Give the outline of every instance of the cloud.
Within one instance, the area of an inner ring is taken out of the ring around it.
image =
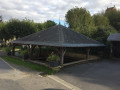
[[[83,7],[90,11],[91,14],[97,13],[101,11],[106,9],[108,5],[108,7],[110,7],[116,5],[116,6],[119,10],[120,6],[120,1],[118,0],[113,0],[115,1],[111,0],[1,0],[0,3],[0,15],[2,15],[4,20],[6,21],[10,19],[11,18],[15,18],[22,19],[26,17],[27,18],[32,19],[36,22],[42,22],[48,20],[59,20],[59,16],[63,22],[65,19],[65,15],[68,10],[76,6],[81,7]]]

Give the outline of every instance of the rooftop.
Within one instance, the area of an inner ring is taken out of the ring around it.
[[[111,34],[108,38],[107,40],[110,41],[120,41],[120,33],[114,33],[116,34]]]
[[[79,34],[76,32],[64,26],[60,25],[56,25],[56,26],[51,27],[45,30],[41,31],[38,32],[24,37],[13,41],[13,43],[20,44],[25,44],[38,45],[49,46],[64,47],[92,47],[99,46],[103,46],[105,45],[97,41],[87,37],[81,34]]]

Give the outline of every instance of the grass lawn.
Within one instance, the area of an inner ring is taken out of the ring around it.
[[[51,69],[47,67],[41,65],[35,64],[31,62],[23,61],[19,59],[13,58],[15,57],[7,56],[6,57],[2,57],[3,59],[11,63],[22,66],[35,70],[45,72],[49,74],[53,74],[57,72],[57,71]]]

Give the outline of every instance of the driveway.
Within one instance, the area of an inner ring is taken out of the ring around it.
[[[55,75],[62,79],[66,81],[67,82],[71,83],[71,84],[84,90],[119,90],[120,88],[120,62],[115,62],[104,60],[105,61],[101,61],[87,64],[79,64],[67,67],[62,70],[60,70],[62,71],[58,73]]]

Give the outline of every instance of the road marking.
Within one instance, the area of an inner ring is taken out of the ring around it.
[[[15,68],[8,63],[3,59],[0,57],[1,60],[5,63],[11,68],[16,71],[16,68]]]
[[[65,81],[61,79],[56,76],[52,75],[49,75],[48,77],[61,84],[72,90],[83,90]]]

